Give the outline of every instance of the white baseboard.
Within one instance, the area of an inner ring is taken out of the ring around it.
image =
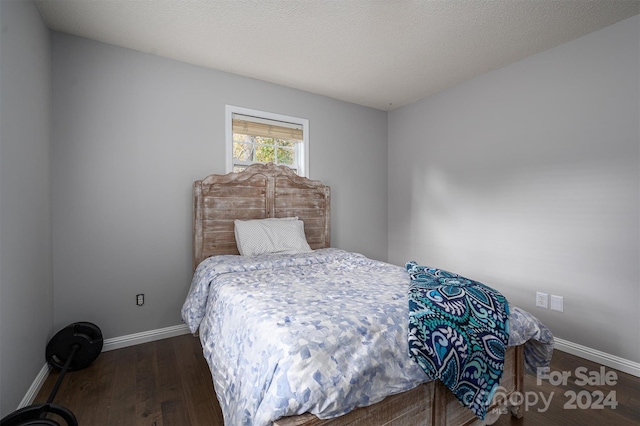
[[[622,358],[565,340],[558,338],[554,338],[555,344],[555,349],[592,361],[597,363],[632,375],[640,378],[640,363]]]
[[[179,325],[153,330],[117,337],[104,340],[103,348],[103,352],[140,344],[163,339],[190,333],[186,324]]]
[[[103,343],[103,352],[122,348],[181,335],[189,333],[189,328],[184,324],[174,326],[113,338],[105,339]],[[51,370],[51,368],[46,362],[17,408],[18,409],[31,405],[47,378]]]
[[[47,363],[45,363],[30,387],[22,400],[17,408],[20,409],[27,406],[32,404],[36,396],[40,390],[47,378],[50,372],[51,368]]]

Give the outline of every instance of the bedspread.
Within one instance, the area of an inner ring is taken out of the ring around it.
[[[215,390],[227,425],[268,425],[280,417],[310,412],[321,418],[337,417],[357,407],[373,404],[392,394],[403,392],[429,380],[425,373],[408,355],[407,331],[408,315],[407,303],[408,275],[404,268],[370,259],[358,254],[335,249],[321,249],[310,253],[248,257],[228,255],[211,257],[198,266],[182,311],[183,319],[193,333],[199,330],[204,355],[211,369]],[[525,312],[517,311],[520,316],[510,327],[522,327],[515,335],[520,339],[546,337],[546,328]],[[536,354],[532,359],[544,363]]]

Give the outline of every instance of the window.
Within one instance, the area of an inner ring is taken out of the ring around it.
[[[273,163],[289,167],[301,176],[308,177],[308,119],[303,119],[227,105],[226,114],[227,172],[237,172],[254,163]]]

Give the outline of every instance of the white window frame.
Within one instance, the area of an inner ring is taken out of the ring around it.
[[[303,134],[303,140],[299,144],[296,157],[298,161],[297,168],[298,175],[305,177],[309,177],[309,120],[307,119],[262,111],[231,105],[226,105],[225,111],[226,145],[226,172],[229,173],[233,171],[233,129],[232,124],[233,114],[238,114],[297,124],[302,126]]]

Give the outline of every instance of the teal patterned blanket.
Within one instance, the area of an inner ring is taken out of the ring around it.
[[[495,290],[483,284],[446,271],[419,265],[412,261],[405,264],[410,276],[409,301],[409,353],[432,379],[439,379],[450,389],[462,403],[473,411],[476,416],[483,420],[503,373],[505,352],[509,338],[509,307],[506,298]]]

